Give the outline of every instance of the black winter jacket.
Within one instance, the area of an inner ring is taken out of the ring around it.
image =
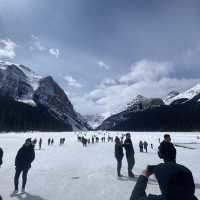
[[[176,150],[173,144],[165,141],[163,141],[158,148],[158,154],[160,158],[164,159],[165,162],[169,162],[171,161],[175,162],[176,160]]]
[[[34,147],[35,146],[31,145],[27,147],[24,144],[19,150],[16,157],[15,162],[15,164],[16,168],[27,169],[31,167],[31,163],[32,163],[35,157]]]
[[[130,200],[167,200],[165,196],[161,195],[153,195],[149,194],[148,197],[145,191],[147,186],[148,180],[148,178],[142,175],[140,175],[135,186],[131,195]]]
[[[123,145],[126,151],[126,157],[128,158],[134,156],[134,150],[131,139],[127,138],[127,140],[126,138]]]

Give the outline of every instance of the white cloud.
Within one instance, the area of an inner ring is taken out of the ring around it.
[[[78,81],[73,78],[74,77],[69,76],[65,76],[64,79],[66,80],[68,85],[73,87],[80,88],[83,86],[81,84],[77,82]]]
[[[117,82],[117,80],[109,78],[105,78],[107,79],[102,80],[100,84],[100,87],[103,88],[108,86],[115,85]]]
[[[37,49],[37,50],[41,51],[45,51],[46,49],[47,48],[40,43],[42,42],[36,41],[34,44]]]
[[[15,48],[17,47],[16,43],[9,39],[5,40],[0,40],[0,58],[8,58],[12,59],[16,57]]]
[[[35,35],[31,35],[32,39],[34,40],[33,45],[34,46],[30,46],[31,51],[32,50],[45,51],[47,48],[43,45],[39,39],[39,37]]]
[[[99,67],[106,70],[110,70],[111,68],[112,67],[106,64],[102,61],[99,61],[98,63]]]
[[[37,36],[33,34],[31,36],[33,40],[33,45],[30,46],[30,50],[36,50],[42,52],[44,52],[56,57],[57,58],[58,58],[60,54],[60,50],[55,48],[49,48],[43,45],[38,36]]]
[[[50,48],[49,51],[49,53],[57,58],[59,57],[60,53],[59,49]]]
[[[172,78],[171,74],[173,71],[173,64],[169,62],[154,62],[146,60],[141,61],[136,63],[131,67],[130,72],[121,76],[118,80],[109,79],[102,81],[110,84],[103,84],[102,88],[102,83],[94,90],[82,96],[72,96],[72,101],[75,106],[80,113],[87,114],[87,113],[92,114],[98,113],[100,114],[116,112],[121,109],[134,98],[139,94],[143,95],[147,97],[162,97],[166,96],[169,92],[173,90],[177,90],[182,91],[191,87],[199,81],[198,79],[184,79]]]
[[[132,65],[131,70],[130,72],[122,76],[119,80],[120,82],[125,83],[132,83],[140,81],[154,80],[155,81],[160,79],[160,78],[168,76],[173,70],[172,63],[168,62],[161,63],[157,62],[148,61],[146,60],[142,60]]]

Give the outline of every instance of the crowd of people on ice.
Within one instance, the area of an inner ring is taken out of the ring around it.
[[[149,165],[143,170],[142,174],[138,177],[130,198],[130,200],[198,200],[195,196],[195,186],[193,176],[191,171],[186,167],[177,163],[176,162],[176,149],[174,145],[171,141],[170,135],[166,134],[164,135],[164,139],[161,143],[160,138],[159,139],[158,155],[164,162],[157,165]],[[18,151],[15,160],[14,190],[12,194],[13,196],[18,193],[18,185],[20,174],[22,174],[22,187],[21,191],[24,192],[27,180],[27,174],[31,167],[31,163],[35,160],[35,146],[37,143],[37,139],[28,138],[23,145]],[[135,163],[135,153],[130,133],[126,133],[120,137],[116,136],[114,140],[108,133],[107,142],[115,142],[115,157],[117,161],[117,176],[120,178],[124,176],[121,174],[122,162],[124,155],[124,149],[128,166],[128,174],[129,178],[134,179],[135,177],[133,170]],[[154,174],[158,182],[161,193],[160,195],[151,194],[147,195],[145,191],[148,183],[148,178]],[[77,136],[77,140],[82,143],[85,148],[89,143],[93,143],[92,144],[101,142],[104,143],[106,142],[106,135],[104,134],[101,138],[96,135],[92,135],[92,137],[88,139],[85,134],[81,136],[79,135]],[[141,142],[140,140],[139,145],[140,153],[144,150],[148,153],[148,145],[147,141]],[[3,163],[3,150],[4,149],[0,148],[0,167]],[[54,144],[54,138],[49,138],[47,142],[48,146]],[[65,141],[65,138],[60,138],[59,145],[64,145]],[[40,138],[38,143],[39,147],[39,151],[42,147],[42,138]],[[153,149],[153,144],[151,144],[151,148]],[[0,195],[0,200],[3,198]]]
[[[131,195],[130,200],[196,200],[195,193],[195,186],[193,176],[191,171],[186,167],[182,165],[176,163],[176,149],[171,140],[170,135],[166,134],[164,135],[164,139],[161,143],[159,138],[158,156],[165,162],[157,165],[149,165],[144,169],[142,173],[137,180],[136,185],[135,185]],[[118,177],[122,177],[121,173],[122,161],[124,155],[123,148],[125,149],[127,162],[128,166],[128,176],[134,179],[135,175],[132,171],[135,162],[133,144],[132,145],[131,135],[127,132],[124,142],[117,137],[115,139],[115,157],[117,161],[117,173]],[[151,194],[147,195],[145,191],[147,187],[148,179],[153,174],[155,175],[161,191],[161,195]],[[143,143],[140,140],[139,147],[141,152],[143,152],[143,146],[147,153],[147,148],[148,144]]]

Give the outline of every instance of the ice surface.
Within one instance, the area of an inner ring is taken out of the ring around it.
[[[118,180],[116,176],[116,162],[114,156],[114,143],[108,143],[90,144],[87,148],[83,148],[81,144],[77,142],[76,133],[46,133],[34,132],[36,133],[4,134],[0,134],[0,145],[4,150],[4,162],[0,170],[0,193],[4,200],[16,199],[35,200],[108,200],[128,200],[134,186],[135,182],[127,179],[123,181]],[[10,195],[13,190],[13,178],[15,170],[14,161],[17,150],[21,147],[26,137],[38,138],[43,137],[42,150],[37,150],[39,146],[36,146],[36,158],[28,175],[28,180],[26,189],[28,194],[19,195],[11,198]],[[200,163],[199,159],[200,151],[200,142],[197,138],[200,133],[175,133],[171,134],[173,142],[189,147],[195,148],[195,150],[191,150],[183,148],[177,148],[177,159],[178,163],[184,164],[192,170],[196,184],[196,195],[200,198]],[[136,163],[134,169],[136,175],[140,174],[147,164],[156,164],[161,162],[157,155],[158,138],[162,138],[164,133],[132,133],[132,138],[136,154],[135,153]],[[138,144],[140,140],[147,140],[149,144],[154,143],[154,150],[149,150],[149,153],[139,153]],[[147,191],[151,193],[159,193],[158,185],[154,181],[150,181],[148,185]],[[126,159],[124,156],[123,163],[122,174],[127,176],[127,166]],[[54,146],[47,146],[47,139],[52,136],[55,142]],[[60,137],[66,137],[66,143],[63,147],[58,145]],[[97,132],[93,133],[87,132],[87,138],[92,134],[102,134],[105,132]],[[121,135],[121,132],[111,132],[110,135]],[[155,178],[151,177],[152,180]]]

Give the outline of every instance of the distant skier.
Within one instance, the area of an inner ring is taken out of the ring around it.
[[[158,148],[158,154],[160,158],[164,160],[164,162],[176,162],[176,149],[171,141],[171,138],[169,134],[165,134],[164,136],[164,140],[163,140]]]
[[[117,173],[118,177],[119,177],[123,176],[121,174],[122,160],[124,155],[123,153],[123,149],[122,144],[119,138],[116,136],[115,141],[115,157],[117,161]]]
[[[151,149],[155,148],[154,147],[152,143],[151,144]]]
[[[140,140],[139,145],[140,152],[143,152],[143,142],[141,141]]]
[[[39,150],[41,150],[42,144],[42,138],[40,138],[39,143]]]
[[[16,194],[18,191],[18,182],[20,174],[22,173],[22,192],[26,191],[25,190],[26,183],[27,179],[27,175],[30,168],[31,168],[31,164],[33,161],[35,157],[34,146],[30,138],[27,138],[23,146],[21,147],[17,153],[15,161],[16,170],[14,180],[15,189],[13,193],[14,194]]]
[[[144,144],[144,148],[147,154],[148,150],[148,145],[147,141],[143,141],[145,142],[142,144]]]
[[[51,141],[51,145],[55,144],[54,143],[54,139],[52,137]]]
[[[128,166],[128,176],[131,178],[135,177],[132,171],[133,168],[135,164],[134,151],[132,142],[130,133],[127,133],[126,136],[126,138],[123,145],[126,151],[126,155]]]
[[[0,168],[3,162],[3,150],[0,146]]]

